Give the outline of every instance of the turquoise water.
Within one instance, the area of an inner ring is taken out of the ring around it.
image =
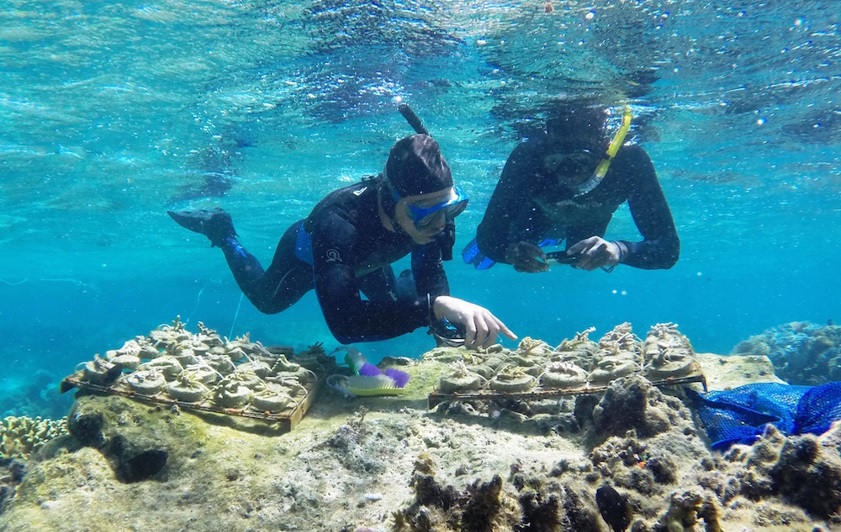
[[[231,212],[243,243],[267,264],[282,231],[329,191],[379,171],[393,142],[412,131],[395,109],[397,101],[409,102],[438,139],[459,183],[471,197],[470,208],[459,218],[457,250],[470,241],[508,154],[559,98],[592,95],[631,103],[635,116],[633,134],[652,156],[683,242],[680,262],[669,271],[643,271],[620,267],[611,274],[558,268],[541,275],[518,274],[503,266],[482,273],[456,261],[446,265],[454,295],[488,306],[518,334],[556,343],[592,325],[599,335],[627,320],[640,335],[656,322],[676,322],[698,351],[728,352],[741,340],[784,322],[839,320],[841,209],[840,27],[836,12],[823,2],[759,2],[635,1],[557,2],[550,14],[542,2],[317,2],[289,5],[285,2],[24,2],[0,0],[0,331],[4,368],[0,376],[0,415],[63,415],[71,399],[57,395],[56,383],[78,364],[180,315],[194,331],[198,320],[228,336],[246,332],[266,344],[335,346],[311,293],[285,314],[262,316],[241,298],[219,251],[173,223],[164,210],[221,206]],[[373,360],[388,355],[418,356],[433,344],[422,329],[398,339],[359,347]],[[637,238],[629,213],[619,210],[607,238]],[[202,191],[208,181],[224,186]]]

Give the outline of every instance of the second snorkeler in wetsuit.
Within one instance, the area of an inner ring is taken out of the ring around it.
[[[547,255],[540,247],[566,241],[564,262],[583,269],[592,270],[600,267],[609,270],[619,263],[646,269],[671,268],[678,260],[680,245],[672,216],[651,161],[645,151],[638,145],[623,143],[624,133],[612,143],[606,136],[607,115],[603,107],[564,107],[548,122],[544,133],[519,144],[510,155],[478,229],[476,241],[464,251],[464,259],[481,270],[497,262],[510,263],[518,272],[540,272],[548,270]],[[616,240],[608,241],[603,238],[615,211],[626,201],[643,241]],[[608,167],[602,178],[593,178],[597,168],[606,159]],[[617,150],[612,160],[606,154],[611,143]],[[625,118],[630,126],[630,113]]]
[[[392,148],[383,173],[376,177],[332,192],[317,204],[307,218],[291,225],[280,239],[271,265],[266,270],[239,242],[229,214],[219,209],[204,211],[167,212],[180,225],[207,236],[213,245],[221,248],[240,288],[257,309],[266,313],[277,313],[290,307],[308,291],[314,289],[327,324],[334,336],[343,343],[381,340],[398,336],[444,319],[464,329],[464,344],[469,347],[486,347],[496,342],[499,332],[513,339],[515,335],[487,309],[451,296],[442,261],[442,247],[453,244],[442,242],[441,235],[466,206],[467,198],[454,186],[450,170],[435,140],[420,133],[400,140]],[[410,253],[414,290],[399,290],[391,264]]]

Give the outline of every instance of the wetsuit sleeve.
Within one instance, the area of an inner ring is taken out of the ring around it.
[[[363,235],[358,235],[354,226],[338,215],[328,214],[314,224],[312,236],[313,244],[313,266],[315,291],[328,327],[339,342],[346,344],[356,342],[384,340],[410,332],[429,323],[430,310],[426,295],[411,301],[368,301],[362,299],[357,278],[353,266],[355,242]]]
[[[505,255],[507,246],[522,240],[537,243],[542,238],[544,218],[531,198],[529,191],[534,189],[530,180],[536,177],[535,160],[523,142],[509,156],[482,220],[477,229],[477,243],[482,253],[496,262],[506,262]]]
[[[430,301],[434,301],[437,296],[450,294],[448,282],[443,266],[441,248],[437,241],[423,246],[416,246],[413,251],[411,260],[413,276],[415,280],[417,293],[422,296],[430,294]]]
[[[654,167],[647,154],[640,147],[631,161],[629,172],[633,184],[628,195],[628,203],[633,219],[643,238],[642,242],[633,242],[623,241],[629,251],[622,262],[630,266],[646,269],[669,269],[679,260],[680,244],[671,212],[661,187],[657,179]]]

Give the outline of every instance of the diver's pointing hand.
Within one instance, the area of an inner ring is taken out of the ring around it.
[[[497,338],[500,333],[513,340],[517,339],[516,335],[500,320],[485,308],[457,298],[442,295],[436,298],[433,305],[433,311],[436,319],[446,319],[454,324],[461,324],[465,329],[465,346],[469,348],[488,347],[496,342]]]

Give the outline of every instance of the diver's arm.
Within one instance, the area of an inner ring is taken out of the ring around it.
[[[534,174],[534,158],[526,143],[522,143],[516,147],[507,160],[482,220],[477,229],[477,243],[482,253],[496,262],[511,263],[508,256],[509,246],[518,242],[508,240],[513,233],[512,226],[516,220],[518,224],[526,223],[533,218],[523,215],[523,209],[529,208],[533,204],[530,200],[529,177]],[[517,233],[528,232],[523,228],[518,228]]]
[[[469,348],[488,347],[497,341],[498,335],[502,334],[512,339],[517,337],[502,322],[487,309],[464,300],[450,296],[449,286],[441,258],[442,254],[438,240],[424,246],[417,246],[412,252],[412,267],[418,294],[429,294],[433,318],[437,320],[445,319],[454,324],[461,325],[464,330],[465,346]]]
[[[621,241],[628,249],[622,259],[623,263],[634,267],[646,269],[669,269],[679,260],[680,244],[671,212],[661,187],[657,179],[655,169],[648,155],[638,147],[629,167],[629,174],[634,181],[629,193],[628,202],[633,219],[644,240],[638,242]]]
[[[396,337],[428,324],[432,315],[431,302],[425,293],[420,297],[407,301],[370,301],[362,300],[356,276],[351,261],[357,231],[352,225],[335,215],[330,215],[316,223],[313,232],[314,281],[316,294],[327,324],[336,339],[344,344],[365,341],[375,341]]]
[[[416,290],[419,295],[429,294],[432,299],[440,295],[450,295],[450,290],[442,259],[442,251],[437,240],[423,246],[416,246],[413,250],[411,260],[411,266],[416,285]]]

